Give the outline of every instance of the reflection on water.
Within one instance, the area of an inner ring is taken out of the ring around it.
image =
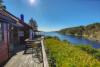
[[[62,40],[67,40],[72,43],[76,45],[78,44],[79,46],[79,44],[86,45],[92,45],[92,47],[96,48],[100,48],[100,43],[97,43],[99,42],[89,40],[82,37],[78,37],[71,35],[64,35],[54,32],[44,32],[42,33],[46,36],[56,36],[60,38]]]

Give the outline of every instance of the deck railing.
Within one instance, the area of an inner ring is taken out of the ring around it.
[[[49,67],[48,60],[45,49],[43,41],[44,40],[44,36],[41,41],[42,48],[43,60],[43,64],[44,66],[42,67]]]

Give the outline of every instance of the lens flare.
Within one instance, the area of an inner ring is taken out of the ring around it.
[[[35,2],[35,0],[29,0],[30,2],[30,4],[34,4]]]

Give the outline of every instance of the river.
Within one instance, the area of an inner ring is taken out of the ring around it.
[[[90,45],[94,48],[100,48],[100,43],[95,41],[90,40],[82,37],[79,37],[71,35],[63,35],[56,32],[45,32],[41,34],[44,34],[42,35],[49,36],[55,36],[59,37],[60,40],[66,40],[75,45],[80,45],[78,44],[83,45]]]

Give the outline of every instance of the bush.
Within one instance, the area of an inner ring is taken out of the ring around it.
[[[52,39],[53,38],[57,40],[60,40],[59,37],[55,36],[46,36],[45,39]]]
[[[100,52],[99,52],[95,54],[95,56],[100,62]]]
[[[54,38],[52,36],[46,36],[45,39],[47,39]]]
[[[94,48],[93,48],[89,45],[81,45],[77,46],[82,50],[85,51],[90,54],[94,54],[98,52],[98,50]]]

